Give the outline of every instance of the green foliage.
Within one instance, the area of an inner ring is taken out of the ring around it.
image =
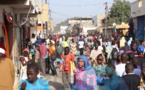
[[[110,15],[108,16],[108,20],[107,21],[109,25],[112,25],[113,23],[120,24],[123,22],[128,23],[130,16],[131,9],[130,2],[125,0],[114,0],[114,2],[111,8],[110,9]]]

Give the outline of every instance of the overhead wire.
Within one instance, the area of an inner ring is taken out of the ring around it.
[[[102,7],[102,5],[105,5],[105,3],[97,3],[97,4],[92,4],[92,3],[89,3],[82,0],[77,0],[87,4],[79,4],[77,5],[75,4],[74,6],[73,4],[67,4],[66,6],[65,4],[53,4],[53,3],[50,4],[49,2],[49,6],[57,6],[57,7],[73,7],[74,9],[75,7],[98,7],[99,9],[98,9],[99,11],[97,12],[97,14],[99,13],[99,14],[103,14],[102,12],[104,12],[105,6]],[[51,13],[65,17],[65,18],[67,17],[68,18],[73,17],[68,15],[67,15],[51,10],[50,10]],[[108,4],[112,4],[112,2],[107,2]],[[58,18],[52,18],[52,19],[58,19]],[[90,15],[93,16],[93,15]],[[102,10],[103,9],[103,10]],[[59,19],[60,19],[60,18]]]
[[[102,3],[100,4],[83,4],[75,5],[77,4],[73,5],[73,4],[68,5],[67,3],[67,5],[57,4],[51,4],[49,5],[53,6],[66,7],[86,7],[99,6],[104,4]]]

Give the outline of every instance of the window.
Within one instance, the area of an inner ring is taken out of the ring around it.
[[[139,0],[138,5],[140,7],[142,7],[142,0]]]

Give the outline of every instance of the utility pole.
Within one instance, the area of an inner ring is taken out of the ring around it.
[[[45,4],[47,4],[47,0],[45,0]]]
[[[46,31],[46,35],[48,38],[48,21],[45,21],[45,25],[46,29],[45,27]],[[47,0],[45,0],[45,4],[48,4],[48,9],[49,7],[49,1]],[[48,11],[47,15],[48,17],[48,13],[49,13]]]
[[[49,23],[49,26],[51,35],[52,33],[52,20],[50,7],[47,8],[49,8],[49,13],[48,11],[49,15],[48,13],[49,17],[48,25]],[[49,7],[49,0],[48,1],[48,5]]]
[[[105,6],[105,36],[107,33],[107,22],[108,10],[108,5],[106,1]]]

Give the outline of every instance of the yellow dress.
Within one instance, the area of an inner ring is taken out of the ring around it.
[[[13,90],[13,87],[15,78],[15,74],[14,65],[13,66],[12,60],[8,59],[9,58],[5,58],[1,60],[0,61],[0,90]]]

